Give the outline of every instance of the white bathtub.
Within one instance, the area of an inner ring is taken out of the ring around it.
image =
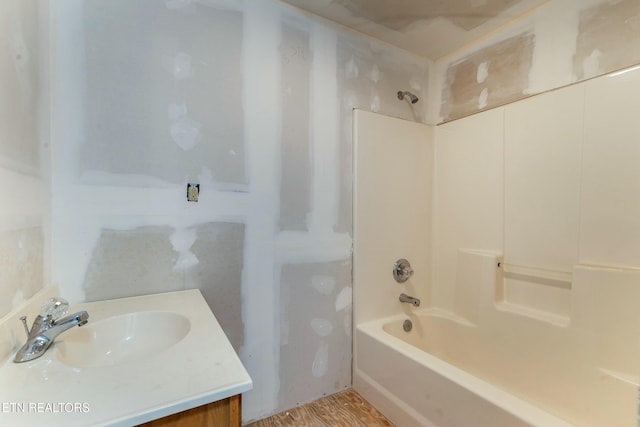
[[[463,338],[465,328],[472,333],[475,326],[449,313],[427,308],[412,316],[413,330],[408,333],[403,331],[402,322],[409,317],[404,314],[365,323],[356,327],[355,336],[354,388],[398,426],[483,427],[515,427],[519,426],[570,427],[569,423],[445,361],[449,358],[446,340],[454,333],[459,340]]]

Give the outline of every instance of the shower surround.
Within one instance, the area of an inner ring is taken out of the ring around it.
[[[636,307],[640,297],[640,182],[638,141],[640,128],[633,112],[640,108],[640,101],[634,95],[640,88],[640,70],[635,67],[439,126],[435,128],[360,111],[355,112],[354,299],[354,388],[398,425],[479,426],[635,426],[640,375],[640,316]],[[391,272],[398,257],[410,260],[415,273],[406,283],[397,284]],[[401,292],[422,299],[420,309],[397,301]],[[411,320],[413,327],[408,333],[403,328],[404,320]]]

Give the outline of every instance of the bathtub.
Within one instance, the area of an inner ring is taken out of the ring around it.
[[[399,427],[412,426],[471,427],[514,427],[518,426],[569,427],[571,424],[444,360],[454,359],[445,341],[452,339],[470,339],[474,333],[475,325],[451,313],[427,308],[409,316],[405,314],[372,321],[356,326],[355,333],[354,388]],[[407,333],[403,329],[403,322],[410,318],[414,329]]]

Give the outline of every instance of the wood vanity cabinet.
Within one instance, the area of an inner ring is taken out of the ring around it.
[[[241,395],[236,395],[225,399],[168,416],[142,424],[138,427],[192,427],[196,426],[201,427],[241,427]]]

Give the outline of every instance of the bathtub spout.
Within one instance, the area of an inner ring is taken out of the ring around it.
[[[411,304],[416,307],[420,307],[420,300],[417,298],[412,297],[402,293],[399,297],[399,301],[403,303],[407,303]]]

